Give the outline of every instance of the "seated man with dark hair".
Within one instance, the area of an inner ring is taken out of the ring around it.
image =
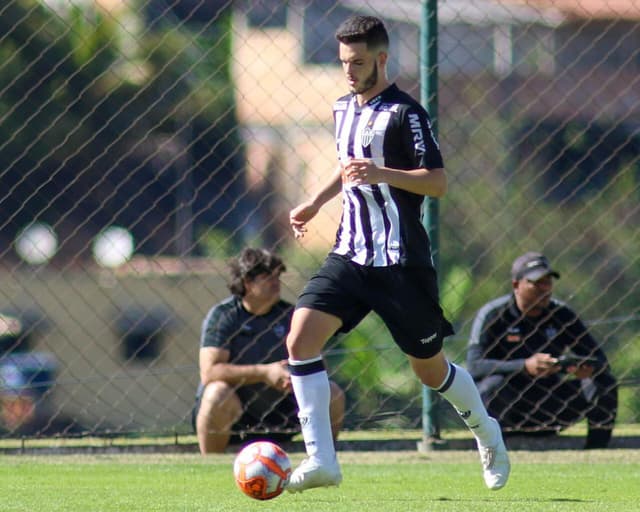
[[[467,357],[467,368],[476,381],[490,414],[498,419],[505,433],[540,434],[557,432],[585,418],[589,424],[585,448],[605,448],[610,440],[617,413],[617,383],[610,370],[606,356],[575,313],[567,305],[552,297],[553,279],[560,277],[543,254],[530,251],[516,259],[512,267],[512,293],[489,302],[479,310],[473,324]]]
[[[232,296],[214,306],[205,317],[201,332],[199,357],[200,379],[193,416],[201,454],[223,452],[230,441],[251,438],[269,439],[276,442],[288,440],[301,430],[297,416],[298,407],[292,391],[285,342],[289,329],[294,306],[280,298],[280,276],[286,269],[281,259],[267,250],[248,248],[230,262],[230,289]],[[346,397],[340,387],[331,382],[331,417],[334,439],[342,426]]]

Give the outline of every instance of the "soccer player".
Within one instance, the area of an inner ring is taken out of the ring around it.
[[[321,352],[328,338],[337,331],[348,332],[372,310],[382,318],[396,343],[407,356],[413,370],[421,382],[438,392],[453,405],[475,436],[480,453],[485,483],[489,489],[500,489],[507,483],[510,466],[499,423],[488,415],[473,380],[466,370],[447,361],[442,351],[443,338],[454,333],[439,305],[436,273],[432,264],[429,239],[420,218],[424,196],[441,197],[446,191],[447,181],[439,148],[432,132],[427,112],[413,99],[388,80],[386,72],[389,39],[385,26],[377,17],[353,16],[342,23],[336,34],[339,44],[339,56],[350,92],[333,105],[339,164],[328,182],[309,200],[290,211],[290,222],[297,239],[305,234],[306,225],[326,202],[342,191],[343,211],[334,247],[319,270],[309,281],[298,299],[287,341],[292,385],[300,409],[299,414],[307,457],[293,472],[287,488],[292,492],[340,484],[342,477],[331,434],[329,411],[330,387]]]
[[[215,305],[208,313],[203,321],[199,356],[200,380],[192,419],[202,454],[223,452],[230,442],[258,438],[279,442],[291,439],[299,430],[296,401],[291,391],[291,383],[287,362],[285,339],[291,320],[293,305],[280,298],[280,277],[286,266],[279,257],[265,249],[245,248],[238,256],[230,261],[230,289],[232,296]],[[337,437],[344,416],[345,398],[343,392],[337,384],[331,382],[331,401],[332,435]],[[239,439],[232,431],[243,434]]]

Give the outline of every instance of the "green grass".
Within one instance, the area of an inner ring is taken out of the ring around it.
[[[513,466],[511,480],[505,489],[495,492],[486,490],[482,482],[477,454],[471,451],[407,452],[340,452],[345,482],[338,488],[311,490],[299,495],[286,494],[268,502],[253,501],[240,493],[232,482],[232,454],[203,457],[197,455],[87,455],[49,456],[3,456],[0,460],[0,510],[4,512],[29,511],[63,512],[112,511],[204,511],[276,511],[383,512],[450,511],[471,510],[475,512],[590,511],[625,512],[636,510],[640,497],[640,450],[511,452]],[[298,463],[302,454],[293,453],[292,462]]]

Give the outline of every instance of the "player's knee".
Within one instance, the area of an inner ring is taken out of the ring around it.
[[[288,335],[286,342],[287,349],[290,359],[301,361],[317,358],[320,355],[323,343],[320,343],[310,337],[306,337],[293,335]]]
[[[342,323],[341,319],[333,315],[317,310],[305,307],[297,308],[292,318],[290,331],[287,337],[286,343],[290,358],[300,361],[314,358],[320,355],[324,346],[329,338],[341,327]]]
[[[207,385],[204,390],[201,399],[199,415],[203,415],[207,416],[224,414],[225,416],[238,417],[242,414],[242,405],[235,392],[234,388],[225,382],[220,381],[216,381]]]
[[[441,350],[436,355],[425,359],[408,356],[413,371],[422,383],[430,388],[437,389],[443,384],[447,376],[449,369],[449,363]]]
[[[287,350],[289,354],[290,355],[296,351],[296,346],[298,342],[296,337],[289,333],[286,338],[285,342]]]

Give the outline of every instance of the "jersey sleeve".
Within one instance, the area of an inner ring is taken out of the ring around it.
[[[443,160],[439,146],[436,140],[428,113],[423,108],[418,105],[409,105],[403,112],[401,118],[401,125],[402,139],[405,151],[413,161],[416,168],[424,168],[428,169],[443,168],[444,166]]]
[[[209,347],[228,348],[232,336],[236,329],[229,315],[219,306],[214,306],[208,313],[202,323],[201,329],[200,344],[200,348]]]
[[[493,374],[510,374],[519,372],[523,370],[525,363],[525,359],[513,359],[507,360],[490,356],[492,351],[500,336],[489,327],[496,322],[497,310],[487,304],[477,313],[472,325],[471,333],[467,350],[467,355],[466,359],[467,369],[474,379],[478,380]]]

